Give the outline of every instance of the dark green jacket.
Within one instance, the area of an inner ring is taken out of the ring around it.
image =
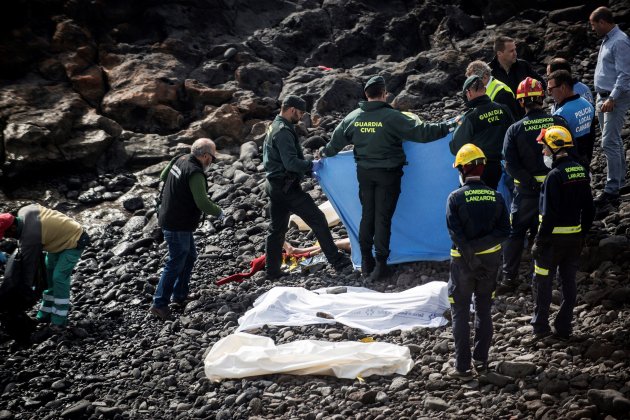
[[[358,166],[365,169],[402,167],[406,162],[406,157],[403,150],[402,143],[406,140],[422,143],[438,140],[448,134],[451,125],[447,123],[428,124],[421,121],[415,115],[394,110],[388,103],[377,101],[364,101],[359,103],[359,108],[348,114],[333,132],[332,140],[324,147],[323,154],[328,157],[334,156],[349,144],[354,144],[354,155]]]
[[[470,109],[462,116],[459,127],[454,132],[452,141],[449,144],[451,153],[455,155],[464,144],[471,143],[482,149],[487,159],[497,161],[502,159],[502,150],[505,134],[510,125],[514,122],[511,113],[507,107],[501,104],[491,101],[487,95],[483,95],[472,100],[467,104]]]
[[[312,161],[305,159],[300,145],[298,140],[298,136],[292,124],[282,116],[278,115],[274,120],[268,129],[263,148],[263,163],[266,173],[267,179],[283,179],[288,176],[301,178],[307,172],[311,170],[312,166]]]

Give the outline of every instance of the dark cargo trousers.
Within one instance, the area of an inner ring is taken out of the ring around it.
[[[287,231],[290,214],[293,213],[300,217],[313,231],[329,263],[334,264],[342,257],[336,246],[324,215],[314,202],[310,195],[303,191],[298,183],[294,183],[287,191],[283,191],[284,181],[268,180],[264,187],[270,199],[270,205],[269,210],[271,219],[266,240],[266,272],[274,274],[280,272],[282,263],[282,249]]]
[[[362,214],[359,231],[359,244],[362,255],[371,253],[374,246],[377,259],[387,259],[390,252],[391,222],[401,190],[401,179],[403,175],[403,168],[379,169],[381,168],[364,169],[357,166],[357,177],[359,185],[359,196],[362,208]]]
[[[583,242],[582,234],[554,234],[550,243],[541,249],[539,258],[535,260],[534,276],[532,286],[535,300],[534,313],[531,323],[535,334],[543,334],[551,331],[549,323],[549,311],[552,299],[553,281],[557,271],[562,295],[561,305],[554,322],[554,326],[558,335],[565,337],[571,336],[572,330],[572,321],[576,298],[576,275]]]
[[[518,276],[518,271],[525,242],[528,231],[537,232],[539,221],[539,194],[524,194],[520,192],[518,186],[511,207],[511,227],[508,239],[505,241],[503,251],[504,260],[503,267],[503,276],[504,280],[516,280]]]
[[[450,265],[450,278],[448,284],[448,291],[452,314],[452,326],[455,344],[456,369],[463,372],[469,370],[471,366],[470,329],[469,324],[471,305],[474,296],[475,321],[474,326],[474,350],[471,357],[476,361],[486,363],[493,334],[493,328],[491,314],[491,309],[498,276],[500,272],[501,252],[496,252],[476,256],[482,264],[473,271],[469,269],[462,257],[452,257]]]

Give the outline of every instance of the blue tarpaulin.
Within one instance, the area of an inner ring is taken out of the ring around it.
[[[402,179],[401,193],[392,222],[392,231],[388,264],[394,264],[413,261],[440,261],[449,259],[451,243],[446,226],[445,212],[447,196],[459,186],[458,171],[452,167],[454,159],[449,150],[448,144],[452,137],[449,133],[445,138],[429,143],[404,142],[404,150],[407,157],[408,165],[404,166],[404,175]],[[348,233],[352,249],[352,261],[355,266],[360,266],[361,256],[358,240],[359,227],[361,218],[361,205],[359,200],[355,161],[352,151],[345,151],[334,157],[323,159],[321,167],[316,174],[323,189],[343,223]],[[505,188],[502,181],[498,190],[505,194]]]

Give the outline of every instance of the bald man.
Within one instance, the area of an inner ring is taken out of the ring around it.
[[[193,234],[202,219],[203,213],[223,219],[223,213],[221,209],[207,197],[208,184],[205,174],[216,159],[216,147],[212,139],[200,138],[191,145],[191,153],[176,156],[161,173],[160,179],[165,182],[161,202],[158,213],[158,220],[168,247],[168,256],[156,290],[150,312],[162,320],[170,319],[169,303],[181,305],[186,302],[189,291],[189,281],[197,254]]]

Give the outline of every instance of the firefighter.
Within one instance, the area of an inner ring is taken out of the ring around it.
[[[576,299],[576,274],[585,236],[591,227],[595,212],[588,171],[574,160],[567,151],[575,145],[569,130],[561,126],[552,126],[541,132],[538,140],[543,146],[543,152],[546,165],[552,168],[546,178],[541,191],[540,204],[541,223],[532,250],[535,267],[533,282],[535,301],[534,314],[531,322],[533,326],[533,342],[550,335],[549,312],[552,296],[552,283],[557,270],[562,294],[562,301],[554,322],[555,331],[554,336],[560,339],[567,339],[571,336],[573,311]]]
[[[455,342],[455,367],[448,372],[451,377],[465,379],[472,377],[469,321],[471,300],[474,294],[475,312],[475,324],[474,349],[472,356],[476,371],[480,373],[487,370],[488,354],[493,332],[491,313],[492,302],[501,264],[501,243],[507,238],[509,231],[508,212],[503,198],[499,192],[485,185],[481,178],[486,162],[486,157],[480,148],[470,143],[464,145],[457,153],[453,167],[459,169],[461,187],[449,195],[447,202],[446,218],[448,230],[453,243],[451,251],[450,276],[448,287],[449,300],[451,304],[453,333]]]
[[[543,110],[544,90],[542,83],[538,80],[528,77],[519,84],[517,91],[518,101],[526,114],[524,118],[510,126],[506,133],[503,146],[503,152],[505,159],[507,173],[514,178],[515,192],[510,211],[511,228],[509,237],[504,246],[503,282],[497,288],[497,293],[504,293],[516,289],[520,284],[517,280],[520,260],[528,230],[535,234],[538,228],[538,210],[540,190],[545,177],[549,170],[544,163],[542,153],[542,145],[537,142],[537,137],[541,129],[556,125],[565,125],[566,123],[562,117],[550,115]]]

